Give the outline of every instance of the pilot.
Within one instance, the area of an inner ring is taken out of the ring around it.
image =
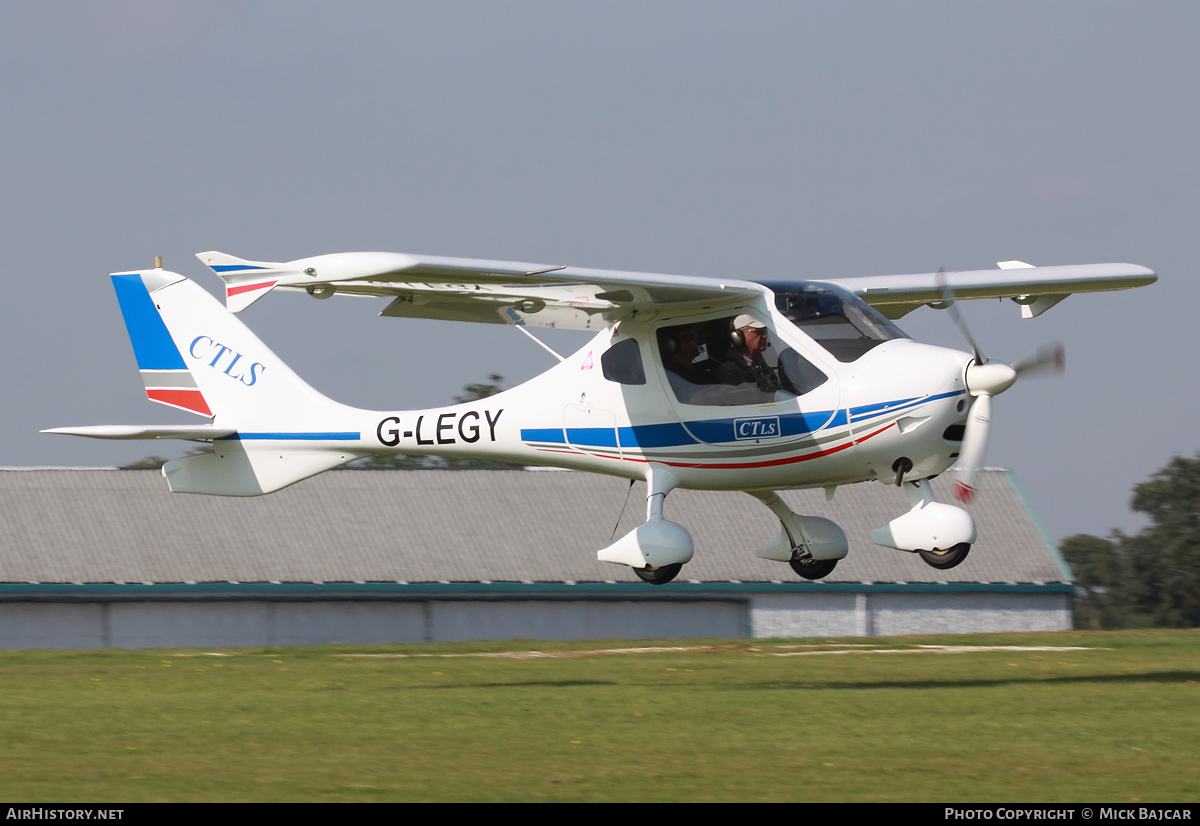
[[[774,391],[780,388],[779,376],[764,360],[763,355],[769,342],[769,331],[763,322],[748,314],[742,314],[733,319],[731,337],[733,346],[727,353],[719,368],[722,383],[738,387],[739,403],[766,403],[774,400]]]
[[[769,341],[769,335],[765,324],[749,314],[741,314],[733,320],[731,338],[733,346],[727,353],[722,363],[724,368],[723,376],[728,384],[756,383],[758,374],[767,367],[762,357]]]

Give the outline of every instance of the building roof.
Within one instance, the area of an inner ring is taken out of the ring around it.
[[[326,473],[265,497],[237,498],[171,494],[157,472],[99,469],[0,470],[0,582],[83,583],[128,582],[636,582],[626,567],[596,561],[595,551],[608,544],[629,486],[623,479],[574,472],[488,471],[346,471]],[[834,519],[849,535],[850,553],[826,580],[830,582],[1064,582],[1070,575],[1024,501],[1009,471],[982,471],[972,511],[980,536],[967,562],[946,572],[927,567],[916,555],[872,545],[869,532],[908,510],[901,491],[874,482],[839,488],[832,502],[820,490],[781,492],[793,511]],[[780,524],[760,502],[740,493],[676,490],[666,499],[665,516],[686,526],[695,540],[695,557],[684,569],[679,581],[734,582],[800,581],[786,564],[757,558],[753,550],[776,537]],[[645,485],[637,482],[621,517],[618,538],[644,519]]]

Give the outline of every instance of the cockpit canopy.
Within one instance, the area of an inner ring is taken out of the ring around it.
[[[771,331],[765,322],[749,313],[703,321],[663,326],[657,329],[658,346],[668,381],[677,401],[684,404],[710,406],[736,406],[770,404],[789,400],[806,394],[828,382],[828,376],[789,346],[778,351],[771,340]]]
[[[774,292],[776,307],[785,317],[842,362],[853,362],[884,341],[909,337],[891,321],[849,291],[831,284],[806,282],[777,283],[761,282]]]

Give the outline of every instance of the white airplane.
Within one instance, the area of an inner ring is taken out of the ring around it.
[[[1013,366],[987,360],[952,308],[951,313],[971,344],[973,354],[913,342],[891,321],[922,305],[950,308],[956,298],[1012,298],[1026,318],[1040,314],[1072,293],[1133,288],[1158,280],[1152,270],[1129,264],[1034,267],[1017,261],[1002,262],[997,270],[806,281],[700,278],[386,253],[336,253],[284,263],[249,261],[210,251],[197,256],[225,281],[225,309],[192,280],[155,267],[111,276],[149,399],[208,417],[205,425],[60,427],[45,432],[109,439],[180,439],[212,442],[213,453],[172,460],[161,469],[171,491],[236,496],[266,494],[363,456],[394,453],[473,457],[597,472],[648,483],[646,522],[597,554],[598,560],[630,566],[648,584],[667,584],[693,556],[693,539],[681,525],[664,518],[664,499],[674,488],[743,491],[761,500],[781,521],[780,536],[756,550],[760,558],[787,563],[806,580],[826,577],[849,551],[845,533],[828,518],[792,513],[776,490],[823,487],[830,499],[838,486],[873,480],[902,487],[909,509],[871,534],[876,544],[917,554],[932,567],[946,569],[962,563],[977,535],[969,512],[935,499],[929,480],[958,463],[957,496],[969,501],[988,437],[991,399],[1025,373],[1061,366],[1062,350],[1052,346]],[[273,289],[304,290],[318,299],[340,294],[392,297],[381,315],[596,330],[588,344],[545,373],[499,395],[458,405],[409,411],[368,411],[340,405],[307,386],[233,315]]]

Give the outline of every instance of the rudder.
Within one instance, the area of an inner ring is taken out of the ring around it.
[[[111,278],[149,400],[212,418],[214,414],[184,360],[151,297],[151,291],[173,283],[162,270],[143,273],[113,274]]]

